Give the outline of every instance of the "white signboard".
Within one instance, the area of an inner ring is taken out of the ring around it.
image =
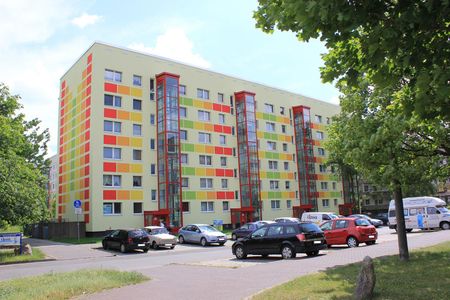
[[[21,246],[21,242],[22,234],[20,233],[0,233],[0,246]]]
[[[81,215],[82,213],[82,209],[80,206],[79,208],[75,208],[75,214],[77,215]]]

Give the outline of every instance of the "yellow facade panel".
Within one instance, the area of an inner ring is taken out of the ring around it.
[[[207,192],[197,192],[196,195],[198,200],[206,200],[207,198]]]
[[[200,153],[205,153],[205,145],[201,145],[197,144],[195,146],[195,152]]]
[[[198,122],[194,122],[194,129],[199,130],[204,130],[204,124]]]
[[[131,138],[131,146],[136,147],[142,147],[142,138]]]
[[[195,175],[198,176],[206,176],[206,170],[203,168],[195,168]]]
[[[142,114],[140,113],[132,112],[131,115],[131,120],[135,122],[142,122]]]
[[[133,173],[142,173],[143,171],[142,164],[131,164],[131,170],[129,170]]]
[[[142,97],[142,89],[132,87],[131,90],[131,96],[138,97]]]
[[[143,198],[143,191],[139,190],[134,190],[130,191],[130,199],[133,200],[142,200]]]

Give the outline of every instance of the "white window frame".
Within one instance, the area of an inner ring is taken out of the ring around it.
[[[197,88],[197,98],[202,99],[209,100],[209,90],[208,90]]]
[[[188,160],[189,162],[188,154],[186,153],[181,153],[180,159],[180,163],[183,165],[187,165],[189,163]]]
[[[212,156],[208,155],[199,155],[199,164],[203,166],[212,166]]]
[[[109,81],[118,82],[122,82],[122,72],[117,71],[109,69],[105,69],[104,78],[105,80]]]
[[[211,144],[211,134],[209,133],[199,132],[199,143],[206,144]]]
[[[143,184],[143,176],[137,175],[139,176],[133,176],[132,179],[132,187],[135,188],[142,188]],[[140,185],[135,185],[135,177],[136,179],[140,178]]]
[[[279,181],[277,180],[270,180],[269,185],[270,183],[270,190],[279,190]]]
[[[273,210],[277,210],[281,209],[281,205],[280,200],[271,200],[271,209]]]
[[[187,108],[185,107],[181,107],[180,105],[180,111],[179,109],[180,114],[180,118],[187,118]],[[183,111],[184,113],[181,112]]]
[[[133,124],[133,136],[142,136],[142,125],[140,124]],[[139,129],[139,133],[136,133],[135,130],[136,130]]]
[[[316,136],[317,140],[323,140],[324,138],[324,133],[321,131],[316,131]]]
[[[267,150],[270,151],[276,151],[276,142],[268,141],[267,142]]]
[[[200,178],[200,188],[203,189],[213,189],[213,179],[211,178]]]
[[[104,159],[113,160],[121,160],[121,148],[111,147],[103,147],[103,157]],[[113,157],[105,157],[105,150],[107,149],[111,149],[111,155]],[[116,152],[118,149],[119,156],[118,158],[114,157],[116,156]]]
[[[265,103],[264,106],[264,112],[267,113],[274,113],[274,106],[271,104]]]
[[[201,212],[212,213],[214,212],[214,201],[201,201],[201,203],[200,208]],[[205,208],[207,209],[204,209]]]
[[[136,86],[142,86],[142,76],[138,75],[135,75],[134,73],[133,78],[133,85]]]
[[[108,120],[104,120],[104,132],[107,132],[117,134],[121,134],[121,128],[122,123],[120,122]],[[106,128],[106,124],[109,123],[111,124],[111,130],[107,130]]]
[[[275,123],[273,122],[266,122],[266,131],[269,132],[274,132],[276,131],[275,127]]]
[[[103,187],[115,188],[120,187],[121,187],[121,175],[104,174],[103,177]],[[111,185],[105,185],[105,177],[110,177],[110,179]],[[116,184],[116,180],[114,180],[118,178],[118,185]]]
[[[103,205],[103,215],[113,216],[116,215],[122,215],[122,203],[120,202],[104,202]],[[109,206],[110,205],[111,207],[111,213],[105,213],[105,206]],[[116,213],[116,206],[121,208],[119,213]]]
[[[140,149],[133,149],[132,152],[132,157],[133,155],[132,160],[135,161],[142,161],[142,150]],[[140,158],[136,159],[138,158],[135,158],[135,153],[139,153]]]
[[[201,121],[205,121],[203,122],[209,121],[207,122],[211,121],[211,119],[210,115],[211,115],[209,111],[199,110],[198,111],[198,120]]]
[[[228,179],[226,178],[222,178],[221,181],[221,188],[224,189],[228,189]]]
[[[117,96],[108,94],[104,94],[104,105],[110,107],[117,107],[121,108],[122,107],[121,103],[122,105],[122,98],[121,96]],[[105,96],[110,96],[112,97],[112,101],[113,101],[112,105],[106,104],[105,101]],[[119,100],[119,105],[117,105],[117,100]]]

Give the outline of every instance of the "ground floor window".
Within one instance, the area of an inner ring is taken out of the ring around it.
[[[229,202],[227,201],[223,201],[223,211],[229,211]]]
[[[188,202],[182,202],[182,211],[185,212],[190,212],[190,203]]]
[[[107,202],[103,203],[103,214],[106,215],[120,215],[122,212],[121,207],[122,203],[118,202],[113,202],[115,203],[110,202]]]
[[[133,205],[133,214],[142,214],[143,212],[143,203],[141,202],[134,202]]]

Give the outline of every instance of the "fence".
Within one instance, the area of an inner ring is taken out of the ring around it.
[[[64,222],[60,223],[54,222],[47,223],[40,223],[31,225],[31,228],[29,228],[29,234],[34,238],[46,239],[59,238],[77,238],[77,222]],[[79,222],[80,238],[86,236],[86,224],[83,222]]]

